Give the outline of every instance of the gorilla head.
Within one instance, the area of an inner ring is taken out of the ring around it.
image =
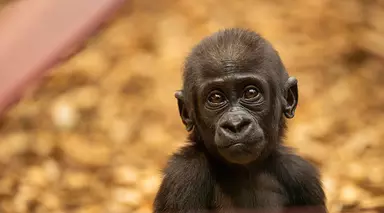
[[[247,164],[262,158],[277,146],[284,132],[285,124],[285,117],[293,118],[298,101],[297,80],[293,77],[289,77],[279,56],[270,43],[254,32],[241,29],[227,29],[216,33],[204,39],[195,46],[185,62],[183,82],[183,90],[176,92],[181,119],[195,141],[202,144],[209,152],[230,163],[241,164]]]

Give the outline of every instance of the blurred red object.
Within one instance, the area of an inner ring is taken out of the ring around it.
[[[0,114],[12,103],[18,100],[23,92],[32,81],[37,80],[56,63],[66,58],[76,50],[80,48],[83,41],[89,36],[111,15],[112,15],[125,0],[34,0],[23,0],[10,3],[4,9],[0,11]]]

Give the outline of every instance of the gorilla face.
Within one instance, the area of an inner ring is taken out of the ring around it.
[[[236,74],[221,74],[215,78],[207,80],[202,83],[201,89],[198,93],[200,98],[198,110],[202,128],[200,130],[203,139],[210,147],[214,146],[223,158],[232,163],[245,164],[257,159],[267,144],[268,142],[265,136],[265,131],[263,127],[269,112],[269,90],[267,82],[262,76],[255,73],[249,73],[242,75]]]

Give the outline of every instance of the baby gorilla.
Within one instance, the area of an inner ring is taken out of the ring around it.
[[[183,124],[190,133],[188,145],[172,156],[165,170],[165,175],[154,202],[154,212],[176,213],[181,212],[240,212],[244,211],[255,212],[260,210],[264,212],[289,211],[295,207],[296,212],[326,212],[325,197],[317,170],[308,162],[283,145],[282,141],[286,127],[285,118],[293,118],[298,101],[297,79],[289,77],[279,56],[270,43],[254,32],[242,29],[227,29],[216,33],[204,39],[192,50],[185,63],[183,89],[175,94]]]

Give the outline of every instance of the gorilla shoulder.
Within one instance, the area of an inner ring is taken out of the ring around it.
[[[208,162],[205,155],[197,150],[194,145],[188,145],[172,155],[164,171],[164,177],[155,199],[154,206],[155,212],[186,212],[189,210],[193,210],[193,211],[206,209],[211,200],[212,188],[213,183],[212,176],[210,173]]]
[[[322,188],[322,184],[320,180],[319,172],[317,168],[309,162],[300,156],[295,153],[293,149],[281,146],[279,150],[280,156],[276,162],[275,173],[278,175],[276,176],[281,178],[280,182],[281,181],[286,188],[288,194],[291,199],[289,203],[292,206],[308,205],[317,206],[325,205],[325,194]]]

